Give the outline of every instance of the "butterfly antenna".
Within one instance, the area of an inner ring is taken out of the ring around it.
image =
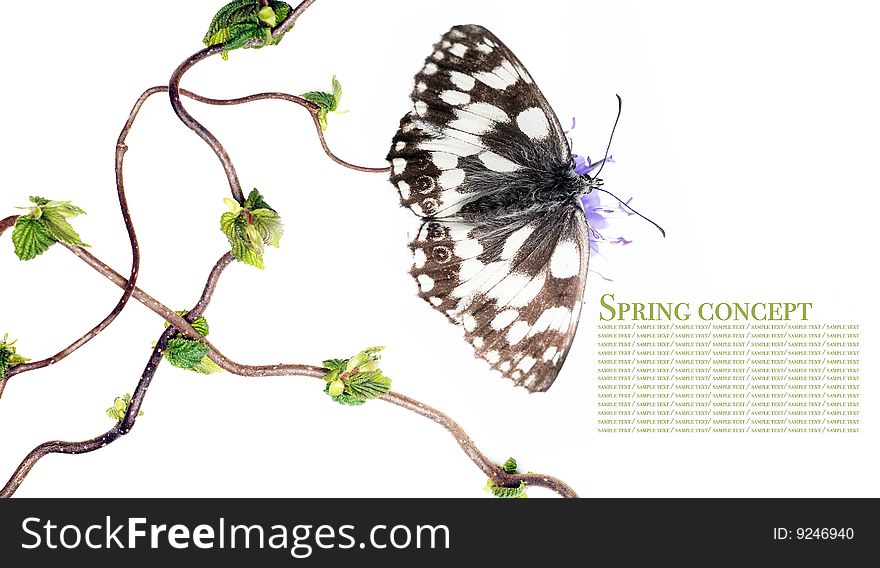
[[[610,149],[614,134],[620,118],[622,110],[622,100],[619,95],[615,95],[618,100],[618,113],[613,126],[606,149],[604,157],[601,165],[599,169],[593,177],[594,179],[598,177],[607,162],[608,157]]]
[[[601,187],[597,187],[596,189],[603,192],[607,193],[619,202],[621,206],[623,206],[627,209],[632,213],[642,218],[650,223],[656,227],[661,233],[665,239],[666,235],[665,230],[652,220],[638,212],[627,203],[623,201],[618,197],[609,191]]]

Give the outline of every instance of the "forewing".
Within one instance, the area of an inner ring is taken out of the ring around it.
[[[522,216],[502,226],[476,225],[454,221],[433,220],[425,222],[411,245],[415,260],[412,273],[418,283],[420,296],[455,323],[463,326],[466,339],[475,348],[475,353],[508,378],[532,391],[544,391],[553,383],[571,347],[581,310],[589,253],[589,236],[584,214],[575,201],[533,217]]]
[[[551,166],[570,163],[570,149],[558,119],[528,72],[516,56],[490,32],[480,25],[455,26],[441,38],[417,75],[412,93],[413,109],[403,117],[387,158],[392,165],[391,181],[398,189],[402,204],[421,217],[453,218],[464,204],[487,192],[502,189],[491,181],[501,175],[511,176],[523,170],[547,171]]]

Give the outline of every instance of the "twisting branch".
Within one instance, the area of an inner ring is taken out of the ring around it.
[[[205,59],[224,51],[223,45],[216,45],[201,50],[190,56],[176,68],[169,81],[168,90],[172,108],[181,121],[203,139],[217,156],[226,174],[233,198],[241,204],[246,200],[236,171],[231,159],[223,146],[213,134],[199,122],[183,107],[181,99],[180,84],[183,75],[196,64]],[[273,31],[273,37],[277,38],[290,29],[299,17],[315,0],[303,0]],[[245,47],[252,47],[264,44],[261,40],[253,40]]]
[[[127,121],[118,137],[115,154],[115,176],[118,201],[130,244],[132,257],[130,274],[119,300],[110,313],[91,329],[75,341],[51,357],[10,367],[0,379],[0,398],[5,390],[6,383],[15,375],[42,368],[54,364],[68,356],[90,341],[110,325],[123,310],[131,296],[136,285],[140,264],[140,250],[125,194],[123,175],[124,157],[128,148],[125,142],[137,115],[143,103],[149,95],[144,94],[137,101],[131,111]],[[15,223],[7,217],[0,228],[0,234]]]
[[[322,379],[328,370],[317,366],[289,364],[265,365],[258,366],[241,364],[228,358],[189,325],[193,320],[204,312],[222,271],[232,260],[232,256],[227,252],[218,261],[211,273],[200,301],[184,318],[139,288],[135,288],[133,297],[167,321],[170,326],[166,331],[178,330],[189,339],[200,341],[209,346],[209,355],[221,368],[235,375],[251,377],[280,376],[302,376]],[[547,488],[564,497],[577,497],[576,493],[568,484],[552,476],[537,473],[509,474],[482,453],[460,425],[443,412],[398,393],[390,392],[380,399],[435,421],[450,433],[471,461],[499,486],[515,487],[524,482],[530,486]],[[136,417],[141,404],[152,376],[142,378],[133,396],[129,411],[122,423],[129,429],[122,431],[115,428],[101,436],[85,442],[52,442],[41,445],[28,455],[9,483],[18,480],[11,491],[15,490],[36,462],[47,453],[82,453],[94,450],[128,432]],[[118,286],[125,287],[125,279],[110,267],[80,247],[64,245],[75,255]],[[161,353],[155,361],[151,358],[146,370],[154,371],[161,358]],[[161,338],[157,346],[163,345]],[[6,496],[5,489],[0,496]]]
[[[543,487],[549,489],[566,498],[578,498],[577,494],[568,484],[557,478],[539,473],[509,474],[482,453],[460,425],[443,412],[410,398],[395,392],[389,392],[380,399],[401,407],[427,418],[442,426],[453,436],[470,460],[475,464],[497,485],[507,487],[516,487],[522,482],[529,486]]]
[[[43,443],[30,452],[16,469],[0,493],[0,498],[7,498],[12,496],[39,460],[51,453],[74,454],[88,453],[102,448],[130,432],[135,423],[148,388],[161,362],[169,341],[177,331],[173,326],[169,326],[158,339],[135,390],[124,417],[105,433],[89,440],[76,442],[54,441]],[[213,268],[197,304],[187,313],[186,320],[191,322],[201,315],[207,307],[215,289],[220,275],[232,260],[231,256],[224,255]]]
[[[132,295],[171,324],[160,336],[137,385],[124,417],[105,433],[89,440],[78,442],[53,441],[42,444],[30,452],[21,463],[0,492],[0,497],[9,497],[14,493],[39,460],[50,453],[80,454],[97,450],[128,434],[134,426],[150,384],[161,362],[170,339],[178,332],[191,339],[203,342],[209,349],[209,355],[220,367],[234,374],[251,377],[295,375],[322,378],[328,370],[316,366],[283,364],[257,366],[240,364],[226,357],[192,327],[191,323],[206,310],[222,273],[234,258],[229,252],[221,256],[211,271],[200,298],[192,310],[182,317],[136,286],[139,258],[137,242],[125,199],[122,178],[123,157],[127,148],[124,141],[142,105],[153,94],[168,90],[175,111],[182,121],[199,134],[214,150],[226,172],[233,195],[241,203],[244,197],[234,166],[224,148],[214,136],[182,108],[180,94],[208,104],[231,105],[266,99],[286,100],[302,106],[310,112],[323,149],[332,160],[346,167],[365,172],[387,172],[389,168],[369,168],[353,165],[337,157],[329,150],[318,117],[318,106],[300,97],[283,93],[262,93],[236,99],[210,99],[179,89],[181,76],[196,63],[223,50],[219,46],[200,51],[189,58],[176,70],[168,87],[154,87],[144,92],[135,104],[117,143],[116,166],[117,191],[133,251],[131,275],[128,280],[83,248],[60,243],[75,255],[123,289],[123,296],[114,312],[93,330],[60,354],[46,360],[15,366],[16,371],[0,379],[0,395],[9,376],[53,363],[70,354],[106,327],[118,314]],[[578,497],[573,489],[561,480],[542,474],[509,474],[488,459],[476,446],[460,425],[439,410],[394,392],[389,392],[380,399],[434,421],[450,432],[467,456],[498,486],[517,487],[520,483],[549,489],[564,497]],[[273,32],[274,37],[280,37],[315,0],[304,0]],[[14,224],[17,216],[0,220],[0,235]],[[263,42],[254,40],[247,45],[253,47]]]
[[[180,94],[199,102],[211,105],[224,106],[238,105],[261,100],[279,100],[291,102],[304,108],[310,113],[320,143],[327,156],[336,163],[350,169],[368,173],[386,173],[390,172],[390,167],[368,167],[353,164],[337,156],[330,150],[318,117],[319,106],[299,96],[281,92],[267,92],[229,99],[219,99],[206,97],[181,88]],[[163,86],[150,89],[159,92],[168,90],[168,87]]]

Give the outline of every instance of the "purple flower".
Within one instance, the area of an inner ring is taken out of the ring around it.
[[[585,157],[576,154],[572,154],[573,165],[574,173],[581,175],[586,175],[601,166],[603,162],[614,163],[613,157],[610,154],[607,158],[594,163],[591,160],[589,156]]]
[[[591,255],[599,257],[599,244],[629,245],[633,242],[623,236],[605,237],[601,231],[606,232],[612,224],[610,220],[624,216],[628,216],[633,214],[627,207],[632,198],[624,202],[618,202],[612,207],[603,204],[598,189],[594,189],[580,198],[590,231],[590,243]],[[582,175],[588,175],[598,170],[605,163],[615,163],[611,155],[604,159],[594,162],[587,156],[572,154],[572,167],[575,174]],[[572,117],[572,125],[570,130],[565,133],[569,138],[570,147],[574,145],[570,132],[576,128],[576,120]],[[596,271],[591,266],[590,271],[595,273],[605,280],[612,281],[611,279]]]

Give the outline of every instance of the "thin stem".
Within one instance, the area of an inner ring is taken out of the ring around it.
[[[53,365],[71,354],[90,341],[110,325],[123,310],[135,289],[140,265],[140,251],[137,237],[125,194],[123,170],[124,166],[124,156],[128,149],[125,142],[141,106],[151,93],[145,92],[136,102],[130,113],[129,117],[118,137],[115,154],[115,176],[118,201],[131,248],[131,266],[130,273],[120,298],[109,314],[96,325],[75,341],[51,357],[25,363],[8,368],[0,381],[0,396],[2,396],[7,382],[15,375]],[[2,232],[11,225],[8,217],[3,221]]]
[[[244,365],[231,360],[222,353],[209,341],[192,327],[188,319],[181,316],[139,288],[135,288],[133,297],[166,321],[188,339],[203,342],[209,349],[208,356],[223,369],[236,375],[252,377],[283,376],[303,376],[321,378],[326,374],[326,370],[316,366],[292,364],[257,365]],[[72,253],[116,285],[122,287],[126,281],[124,277],[83,248],[65,245]],[[225,253],[218,261],[216,266],[229,264],[233,258],[230,253]]]
[[[8,229],[14,226],[14,225],[17,220],[18,216],[14,215],[0,220],[0,237]]]
[[[443,412],[410,398],[395,392],[389,392],[380,399],[411,411],[429,419],[445,428],[455,439],[470,460],[490,478],[495,484],[506,487],[518,487],[522,481],[527,485],[547,488],[566,498],[578,498],[577,494],[568,484],[557,478],[539,473],[509,474],[482,453],[460,425]]]
[[[302,376],[322,379],[328,370],[317,366],[285,364],[256,366],[238,363],[228,358],[193,329],[190,323],[206,309],[222,272],[232,261],[231,255],[227,252],[217,262],[209,277],[199,303],[184,318],[139,288],[135,288],[132,296],[171,324],[167,331],[175,329],[188,338],[201,341],[209,347],[209,356],[225,370],[235,375],[253,377],[278,376]],[[460,425],[447,415],[439,410],[395,392],[390,392],[380,399],[403,408],[434,421],[450,433],[471,461],[498,485],[514,488],[523,482],[530,486],[547,488],[564,497],[577,497],[576,493],[568,484],[554,477],[537,473],[517,474],[508,474],[483,454]],[[40,446],[31,453],[19,469],[30,463],[29,470],[37,460],[48,453],[59,452],[58,448],[68,448],[67,453],[81,453],[70,449],[92,448],[84,451],[94,451],[94,440],[104,440],[102,436],[89,441],[74,443],[53,442]],[[65,245],[73,254],[121,288],[125,284],[125,279],[110,267],[82,248]],[[129,431],[135,420],[151,377],[142,390],[136,391],[125,420],[130,421]],[[57,444],[69,444],[64,447]]]
[[[181,89],[180,94],[201,103],[222,106],[238,105],[261,100],[283,100],[299,105],[310,113],[322,148],[329,158],[339,164],[357,171],[372,173],[388,172],[389,168],[375,168],[356,165],[339,158],[329,148],[317,117],[318,106],[301,97],[281,92],[266,92],[230,99],[214,99]],[[0,380],[0,399],[8,381],[14,375],[53,364],[68,356],[106,328],[121,311],[132,292],[139,294],[138,301],[147,305],[161,305],[142,291],[133,287],[131,291],[125,289],[120,301],[111,313],[97,326],[66,348],[52,357],[10,368]],[[124,142],[146,100],[156,94],[169,91],[169,86],[156,86],[145,90],[136,102],[124,126],[117,145],[117,182],[120,193],[120,204],[125,203],[122,181],[122,158],[127,149]],[[136,237],[132,239],[133,246],[133,278],[126,279],[114,271],[82,248],[62,244],[115,282],[129,283],[136,280],[139,263],[139,252]],[[294,371],[303,371],[300,366],[278,365],[248,366],[239,370],[246,370],[249,376],[285,376]],[[175,313],[158,313],[163,318],[174,323],[187,337],[198,340],[200,336]],[[0,236],[16,222],[17,215],[0,220]],[[234,364],[217,351],[217,363],[227,371],[233,372],[229,367]],[[123,210],[123,217],[130,235],[135,236],[126,204]]]
[[[232,195],[235,200],[243,205],[245,198],[237,173],[231,159],[223,146],[212,133],[186,111],[182,104],[180,97],[180,82],[185,72],[200,61],[223,51],[222,46],[212,46],[199,51],[188,58],[177,67],[170,80],[168,88],[172,108],[180,120],[203,139],[217,156],[226,174]]]
[[[184,74],[196,64],[205,59],[224,51],[222,44],[201,49],[181,63],[173,73],[169,82],[168,90],[172,108],[182,122],[202,138],[217,156],[226,174],[233,198],[241,204],[246,200],[236,171],[232,161],[224,147],[214,135],[191,115],[183,106],[180,96],[180,83]],[[316,0],[303,0],[272,32],[273,37],[277,38],[292,27],[297,18]],[[252,40],[244,47],[252,47],[263,44],[263,40]]]
[[[42,444],[30,452],[16,469],[4,487],[0,491],[0,498],[7,498],[12,496],[39,460],[51,453],[79,454],[94,451],[106,446],[131,431],[139,414],[146,393],[164,355],[168,342],[178,331],[170,325],[159,337],[135,390],[124,417],[105,433],[89,440],[78,442],[53,441]],[[230,255],[224,255],[215,265],[211,272],[198,302],[187,314],[186,319],[190,323],[202,314],[208,305],[218,282],[221,273],[228,266],[232,259]]]

